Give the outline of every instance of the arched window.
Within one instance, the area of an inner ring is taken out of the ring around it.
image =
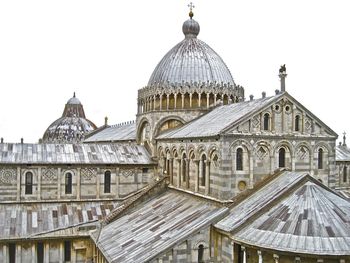
[[[347,181],[347,166],[344,166],[343,169],[343,182],[346,183]]]
[[[236,170],[241,171],[243,170],[243,150],[242,148],[238,148],[236,154]]]
[[[65,194],[72,194],[72,174],[71,172],[67,172],[65,175]]]
[[[318,169],[323,169],[323,150],[321,147],[318,151]]]
[[[267,131],[271,128],[269,127],[270,125],[270,115],[267,113],[265,113],[263,117],[263,130]]]
[[[295,131],[300,131],[300,117],[301,116],[297,115],[295,117]]]
[[[206,182],[206,156],[203,154],[201,157],[201,163],[200,161],[201,168],[200,166],[201,172],[201,186],[205,186]]]
[[[32,191],[33,185],[33,173],[31,172],[26,172],[25,177],[25,194],[31,194],[34,192]]]
[[[284,148],[280,148],[279,151],[279,168],[284,168],[285,166],[285,152],[286,152]]]
[[[111,172],[109,171],[105,171],[104,176],[104,193],[110,193],[111,191]]]
[[[198,263],[203,263],[204,261],[204,247],[203,245],[199,245],[198,248]]]

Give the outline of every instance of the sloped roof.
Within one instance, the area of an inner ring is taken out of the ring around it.
[[[131,123],[108,126],[95,133],[94,133],[90,136],[88,135],[84,142],[108,142],[129,141],[135,141],[136,139],[136,126],[135,122],[131,122]]]
[[[287,252],[320,255],[350,255],[350,202],[345,199],[305,173],[285,172],[257,191],[236,206],[232,208],[229,215],[214,226],[229,233],[235,241],[249,245]]]
[[[134,144],[123,145],[113,144],[112,143],[108,144],[20,144],[4,143],[0,145],[0,164],[48,164],[114,164],[152,164],[154,163],[146,149],[142,146]]]
[[[43,203],[9,204],[0,204],[0,240],[33,238],[38,235],[52,235],[52,232],[62,232],[67,235],[71,232],[73,227],[87,223],[90,223],[101,219],[107,215],[116,207],[118,203],[114,201],[106,201],[102,202],[80,202],[58,203]]]
[[[228,208],[218,206],[211,203],[174,190],[170,190],[158,196],[139,205],[129,213],[119,218],[102,228],[97,244],[100,250],[109,262],[130,262],[134,263],[139,262],[147,262],[183,240],[190,235],[209,225],[228,211]]]
[[[281,94],[275,96],[258,99],[250,101],[247,101],[220,106],[214,109],[208,113],[181,127],[164,133],[157,137],[157,139],[189,138],[194,137],[201,137],[214,136],[219,134],[223,130],[227,127],[232,125],[238,121],[243,117],[249,114],[257,111],[263,108],[273,101],[281,97],[283,95]]]
[[[338,145],[336,148],[336,161],[350,161],[350,149],[346,146],[342,145]]]

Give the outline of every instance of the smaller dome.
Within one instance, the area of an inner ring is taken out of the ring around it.
[[[73,104],[75,105],[80,104],[82,103],[80,101],[77,97],[76,99],[75,91],[73,94],[73,97],[68,100],[67,103],[68,104],[74,105]]]
[[[197,37],[200,31],[200,27],[199,23],[191,18],[187,20],[183,23],[182,30],[186,38]]]
[[[60,118],[51,124],[44,133],[43,140],[44,143],[78,143],[84,140],[86,134],[96,129],[96,125],[86,118],[84,111],[83,106],[78,98],[77,99],[74,92],[73,97],[68,100],[61,118]]]

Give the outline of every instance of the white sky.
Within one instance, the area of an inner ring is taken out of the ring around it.
[[[62,115],[65,104],[75,91],[83,104],[87,117],[98,126],[103,125],[105,116],[109,116],[109,125],[135,119],[137,90],[145,86],[154,68],[167,51],[183,39],[182,24],[188,17],[188,0],[138,0],[130,1],[24,0],[0,1],[0,136],[7,142],[19,142],[22,136],[25,142],[37,142],[48,126]],[[275,89],[279,88],[278,70],[281,64],[286,64],[288,76],[286,86],[287,91],[341,136],[343,131],[350,131],[348,103],[350,47],[350,1],[346,0],[207,0],[195,1],[194,17],[201,26],[199,38],[211,46],[223,59],[229,68],[236,83],[245,87],[247,99],[251,93],[260,98],[262,90],[273,96]]]

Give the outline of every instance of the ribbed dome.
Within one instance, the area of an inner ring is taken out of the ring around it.
[[[189,19],[183,23],[183,32],[185,35],[185,39],[179,43],[165,55],[154,70],[148,83],[149,86],[153,84],[170,83],[170,84],[186,82],[190,83],[195,82],[199,83],[206,82],[221,83],[234,85],[234,81],[230,72],[226,65],[219,55],[203,41],[197,39],[200,29],[199,25],[194,19]]]
[[[43,143],[75,143],[80,142],[85,139],[85,134],[94,130],[97,128],[95,124],[90,121],[91,120],[86,119],[84,111],[83,106],[80,101],[76,98],[74,92],[74,96],[70,99],[68,101],[65,107],[62,117],[52,123],[47,129],[44,134],[43,139]]]

